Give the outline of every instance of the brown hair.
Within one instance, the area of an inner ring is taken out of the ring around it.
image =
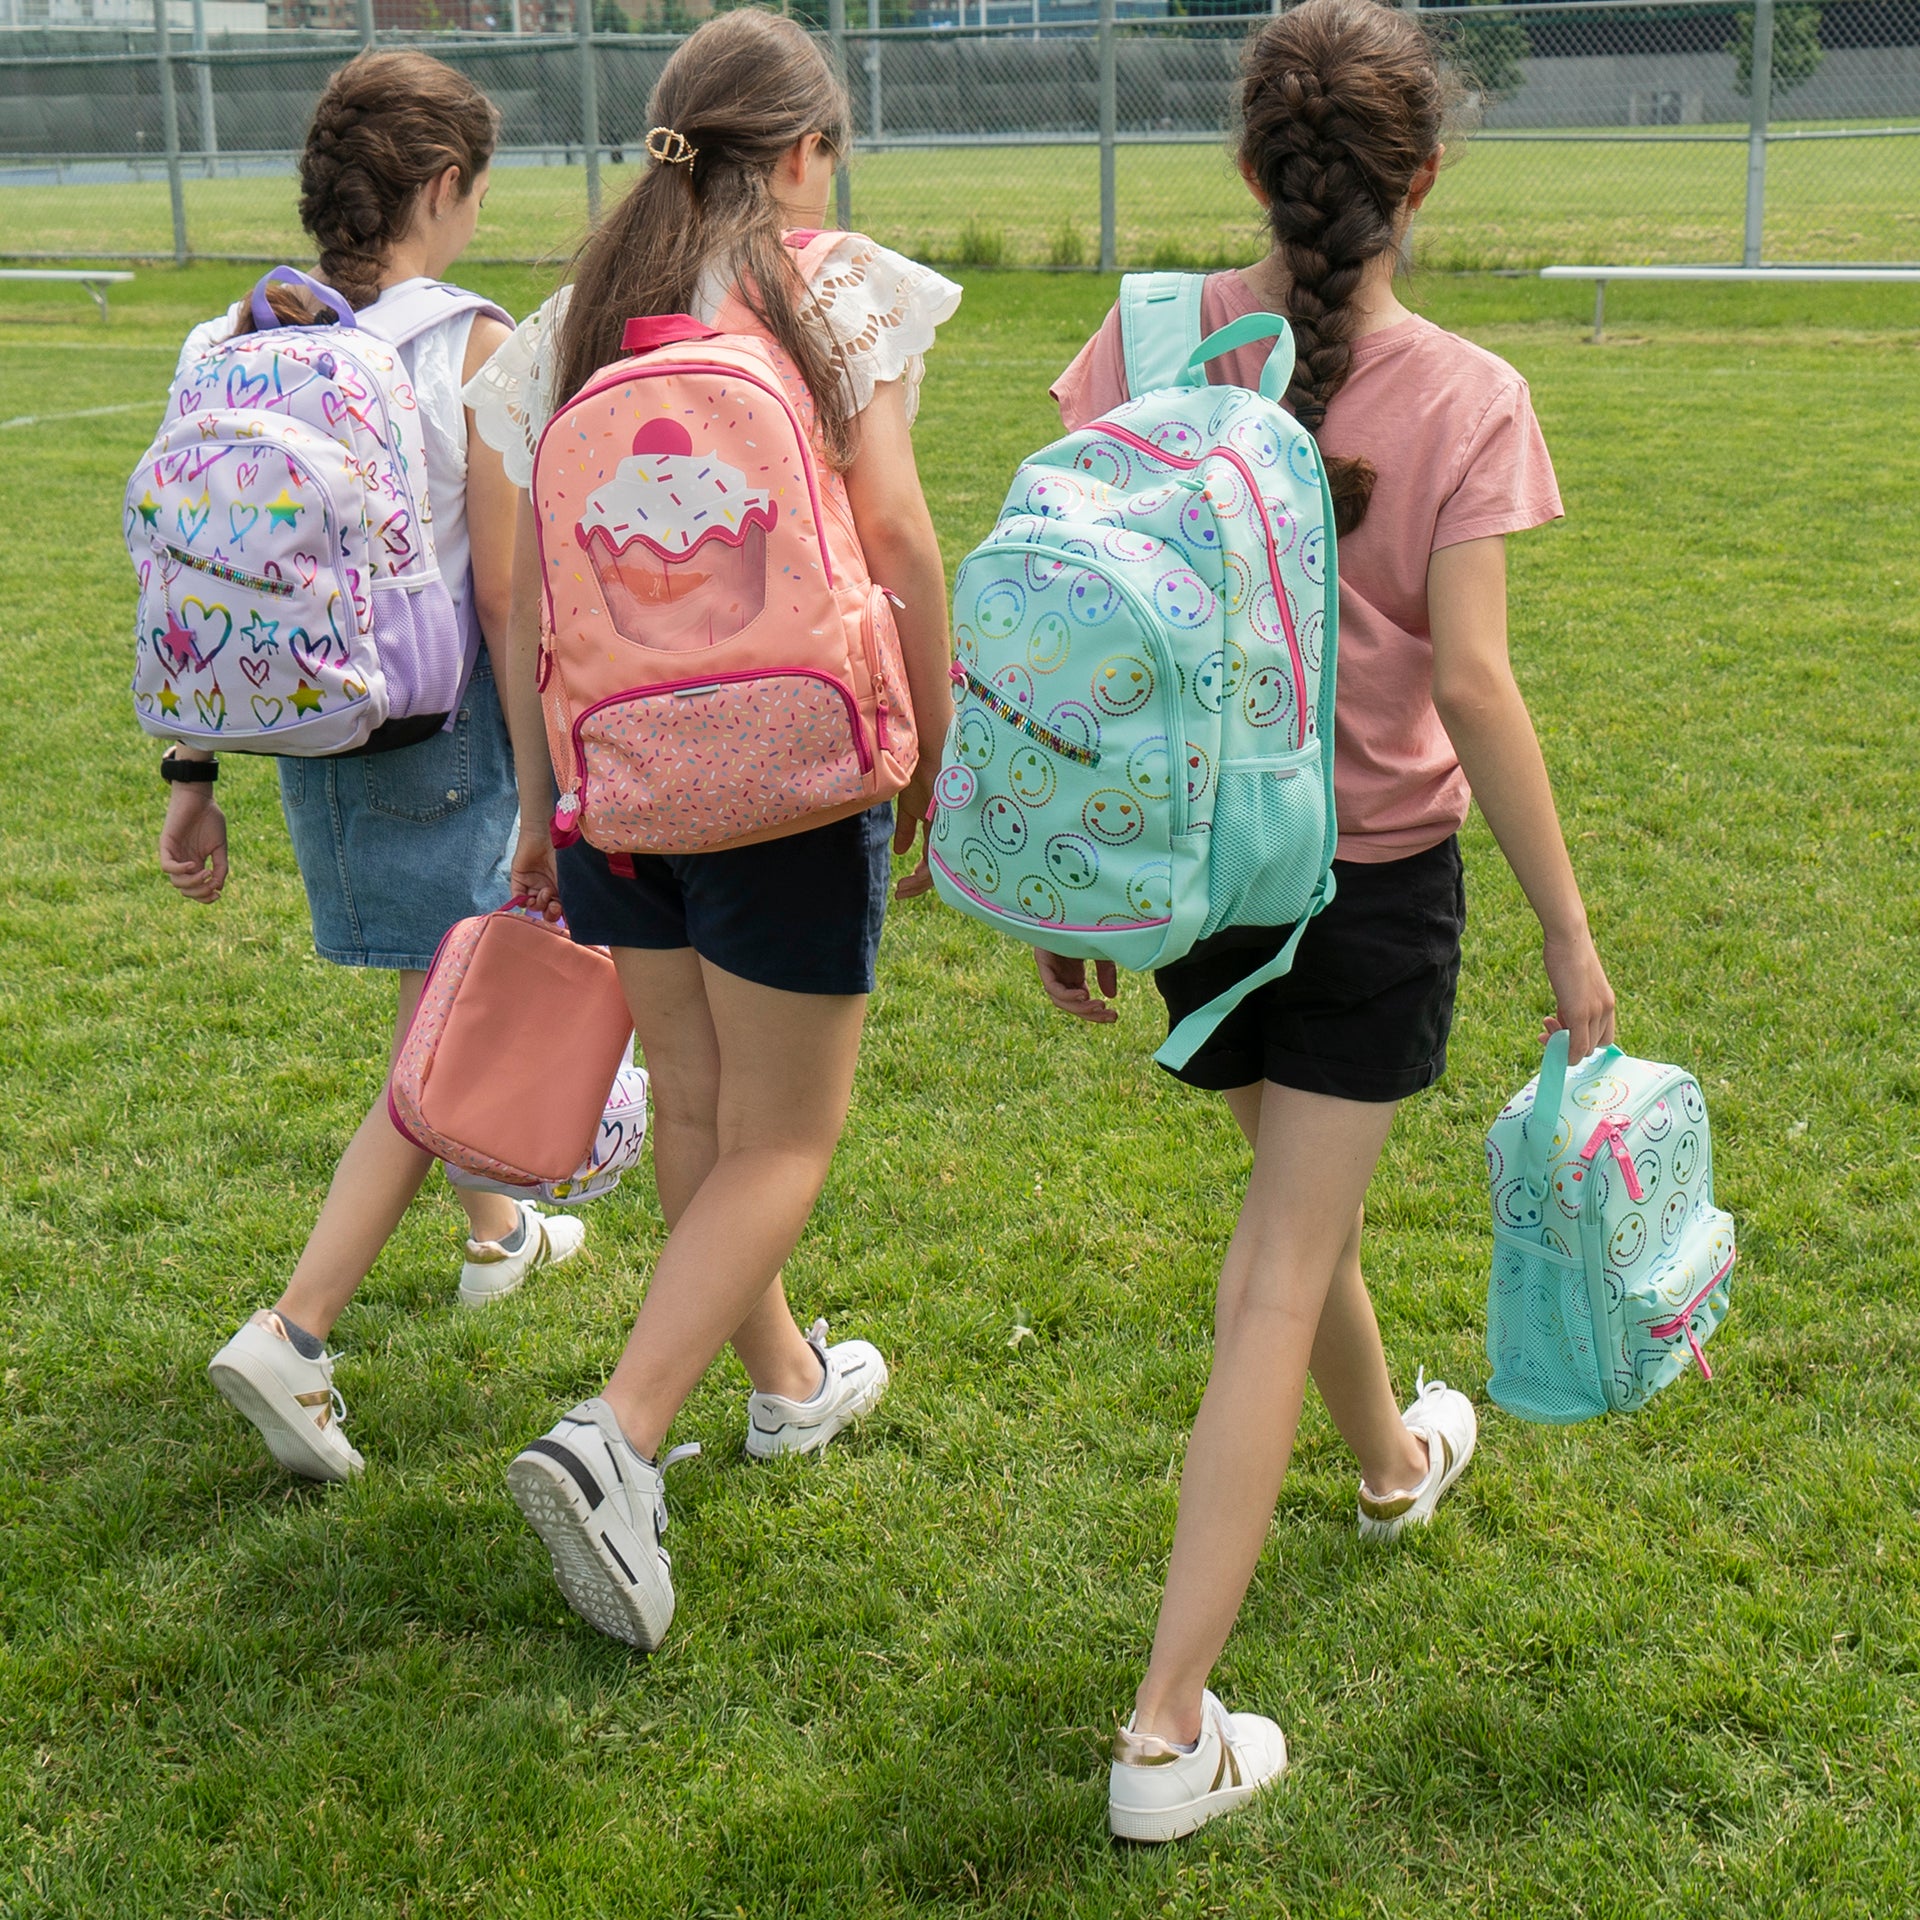
[[[1290,283],[1286,306],[1298,353],[1286,403],[1316,437],[1330,402],[1349,376],[1357,314],[1352,304],[1368,262],[1399,246],[1398,216],[1415,174],[1439,147],[1449,113],[1464,94],[1420,25],[1379,0],[1307,0],[1252,32],[1243,53],[1239,102],[1241,163],[1268,196],[1268,222]],[[1338,533],[1346,534],[1363,521],[1378,474],[1369,462],[1328,455],[1326,465]]]
[[[648,101],[647,122],[681,137],[655,143],[669,158],[656,158],[581,248],[574,263],[573,291],[559,330],[558,402],[577,392],[599,368],[619,358],[628,318],[693,312],[702,275],[712,264],[729,273],[741,299],[796,366],[814,400],[819,437],[831,464],[843,468],[853,456],[854,424],[843,367],[824,333],[804,324],[799,309],[800,284],[782,238],[785,221],[770,188],[774,165],[797,141],[817,131],[836,155],[847,152],[851,117],[844,86],[805,32],[793,21],[755,7],[711,18],[686,40],[669,59]]]

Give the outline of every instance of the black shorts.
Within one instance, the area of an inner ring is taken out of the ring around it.
[[[632,877],[613,870],[606,855],[580,840],[557,853],[560,893],[570,932],[577,943],[656,950],[689,949],[729,973],[766,987],[800,993],[844,996],[870,993],[889,888],[892,807],[886,804],[803,832],[741,848],[689,855],[632,855]]]
[[[1289,974],[1254,991],[1175,1074],[1188,1085],[1226,1091],[1263,1081],[1365,1103],[1399,1100],[1436,1082],[1443,1074],[1458,977],[1465,915],[1463,870],[1457,836],[1431,849],[1387,864],[1335,863],[1336,896],[1308,926]],[[1274,957],[1290,929],[1229,928],[1196,946],[1188,956],[1154,974],[1173,1025]]]

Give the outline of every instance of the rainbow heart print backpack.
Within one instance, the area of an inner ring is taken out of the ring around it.
[[[1333,516],[1315,441],[1280,405],[1294,363],[1290,328],[1277,314],[1248,315],[1201,340],[1199,276],[1128,275],[1119,300],[1130,400],[1031,457],[1017,472],[994,530],[960,567],[955,592],[957,707],[939,780],[929,855],[935,886],[946,901],[1032,947],[1144,969],[1166,965],[1224,926],[1294,926],[1275,959],[1180,1023],[1155,1058],[1177,1068],[1249,992],[1290,970],[1303,929],[1331,896],[1336,826],[1331,783],[1338,601]],[[1276,340],[1256,391],[1204,382],[1209,359],[1267,337]]]
[[[1735,1251],[1733,1221],[1714,1204],[1711,1147],[1705,1103],[1697,1080],[1683,1068],[1630,1058],[1610,1045],[1570,1068],[1565,1031],[1550,1038],[1540,1074],[1502,1109],[1486,1137],[1494,1213],[1494,1248],[1488,1306],[1489,1393],[1499,1406],[1525,1419],[1567,1424],[1611,1411],[1635,1411],[1694,1363],[1711,1380],[1704,1345],[1726,1316]]]
[[[876,805],[904,788],[918,758],[914,722],[891,602],[868,576],[843,481],[816,452],[811,398],[796,371],[735,295],[708,326],[685,314],[630,320],[623,334],[624,357],[602,369],[552,416],[535,450],[533,487],[541,556],[545,624],[538,673],[560,794],[552,828],[556,846],[581,838],[614,857],[711,851],[791,834]],[[842,236],[789,234],[803,278]]]
[[[377,322],[358,319],[341,295],[283,266],[265,276],[249,296],[257,330],[214,342],[181,367],[160,433],[136,466],[124,497],[124,536],[139,579],[133,699],[145,732],[204,748],[307,757],[410,745],[440,729],[457,706],[472,652],[434,558],[423,429],[399,347],[463,309],[507,317],[483,297],[427,281],[388,301]],[[332,324],[288,326],[275,319],[265,291],[274,280],[302,284],[337,314]]]

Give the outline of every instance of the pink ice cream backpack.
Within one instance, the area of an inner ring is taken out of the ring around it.
[[[629,320],[621,359],[604,368],[554,414],[536,446],[533,485],[542,568],[544,628],[538,674],[560,796],[552,827],[556,845],[580,839],[612,855],[705,852],[783,836],[874,806],[905,787],[917,760],[916,734],[891,602],[869,577],[843,483],[815,447],[812,401],[795,369],[735,296],[710,327],[684,314]],[[804,276],[841,236],[789,235]]]

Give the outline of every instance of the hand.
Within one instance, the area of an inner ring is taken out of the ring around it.
[[[226,822],[220,808],[212,800],[210,785],[181,783],[172,786],[158,849],[161,869],[172,884],[187,898],[209,905],[218,901],[229,874]]]
[[[1036,949],[1035,958],[1041,982],[1050,1000],[1059,1009],[1091,1023],[1106,1024],[1117,1022],[1119,1013],[1107,1000],[1097,999],[1087,986],[1087,964],[1084,959],[1071,958]],[[1095,962],[1095,976],[1100,992],[1110,998],[1117,994],[1117,969],[1114,962],[1102,959]]]
[[[1590,933],[1584,926],[1573,936],[1546,935],[1542,946],[1545,968],[1555,999],[1555,1013],[1544,1022],[1542,1042],[1563,1028],[1569,1035],[1569,1059],[1576,1062],[1614,1039],[1616,1028],[1616,1002]]]
[[[895,799],[896,820],[892,845],[896,857],[911,854],[917,832],[922,840],[921,858],[913,870],[895,885],[895,899],[907,899],[929,892],[933,885],[925,844],[933,808],[933,784],[940,768],[923,756],[908,784]]]
[[[546,919],[556,921],[562,917],[558,888],[556,859],[549,828],[544,816],[531,820],[523,809],[521,827],[511,862],[510,883],[511,895],[524,898],[525,904],[542,912]]]

